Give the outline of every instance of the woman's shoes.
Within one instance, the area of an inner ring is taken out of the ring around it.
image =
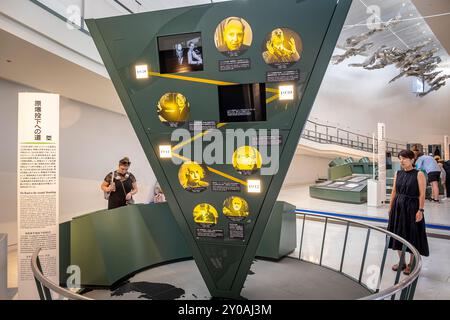
[[[404,274],[406,275],[410,275],[411,273],[411,266],[409,263],[403,271]]]
[[[396,265],[392,266],[392,270],[394,271],[398,271],[399,265],[400,264],[394,264]],[[407,267],[405,263],[403,263],[402,266],[402,271],[406,269],[406,267]]]
[[[411,266],[412,265],[408,264],[403,263],[402,266],[402,270],[405,275],[410,275],[411,273]],[[392,266],[392,270],[396,272],[398,271],[399,265],[400,264],[395,264],[397,265]]]

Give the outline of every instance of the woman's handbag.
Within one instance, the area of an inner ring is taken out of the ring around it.
[[[135,201],[132,196],[131,199],[126,202],[128,206],[129,205],[135,204]],[[127,195],[126,191],[124,187],[123,181],[121,179],[120,181],[122,185],[122,187],[124,191],[125,196]]]

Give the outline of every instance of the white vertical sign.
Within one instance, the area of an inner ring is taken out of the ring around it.
[[[378,172],[379,192],[380,192],[378,200],[383,203],[386,201],[386,154],[387,150],[386,137],[386,131],[385,124],[381,123],[378,123]]]
[[[18,223],[18,255],[19,277],[18,281],[19,293],[19,299],[39,299],[30,264],[32,255],[37,248],[41,248],[40,259],[44,274],[55,283],[59,283],[59,95],[36,93],[19,93],[18,118],[18,164],[17,169],[18,179],[17,183]]]

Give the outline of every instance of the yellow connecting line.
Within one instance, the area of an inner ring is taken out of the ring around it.
[[[228,82],[206,79],[191,77],[184,76],[172,74],[162,74],[155,72],[150,71],[148,76],[153,76],[170,79],[193,82],[210,84],[213,85],[234,85],[237,83]],[[207,130],[203,132],[198,134],[192,138],[177,145],[172,148],[172,156],[180,159],[185,162],[190,162],[190,159],[179,154],[174,152],[180,149],[184,146],[191,143],[204,136],[208,134],[211,131]],[[206,167],[209,171],[232,181],[239,183],[245,186],[249,185],[246,181],[239,179],[220,171],[210,167]],[[275,95],[265,100],[267,104],[268,104],[274,101],[279,98],[279,90],[274,88],[266,88],[266,92],[274,93]],[[219,123],[216,128],[220,128],[227,125],[226,123]]]
[[[207,167],[207,168],[209,171],[225,178],[241,184],[245,186],[249,185],[248,184],[246,181],[239,179],[220,171],[208,166]],[[188,158],[180,155],[176,153],[172,153],[172,156],[182,160],[182,161],[187,162],[191,162],[191,159]]]
[[[206,135],[211,131],[209,130],[203,132],[198,134],[192,138],[177,145],[172,148],[172,152],[177,150],[190,143]],[[218,129],[222,127],[227,125],[227,123],[220,123],[216,125]]]
[[[215,85],[234,85],[238,83],[220,81],[216,80],[207,79],[191,77],[184,76],[173,74],[162,74],[155,72],[149,71],[147,75],[152,76],[170,79],[185,81]],[[274,93],[275,95],[267,99],[266,102],[268,104],[278,99],[279,95],[279,89],[271,88],[266,88],[266,92]]]

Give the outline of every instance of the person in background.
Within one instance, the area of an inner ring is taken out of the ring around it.
[[[128,172],[131,163],[128,157],[125,157],[119,161],[119,165],[117,170],[108,174],[105,178],[101,186],[101,188],[104,192],[109,194],[108,201],[108,210],[114,209],[120,207],[126,206],[126,205],[134,203],[133,196],[138,193],[138,188],[137,184],[136,179],[132,173]]]
[[[415,167],[415,164],[419,156],[419,154],[422,152],[418,149],[420,148],[416,145],[414,145],[411,150],[414,154],[414,160],[413,164]]]
[[[446,173],[446,186],[447,198],[450,198],[450,160],[446,161],[444,161],[443,167]]]
[[[408,150],[404,150],[399,153],[399,158],[402,169],[395,174],[394,183],[391,196],[388,230],[406,240],[414,246],[422,256],[429,256],[429,248],[427,239],[424,215],[424,211],[426,180],[424,173],[415,169],[413,165],[414,153]],[[403,260],[392,267],[392,271],[397,271],[400,267],[406,275],[410,274],[414,255],[408,250],[410,257],[410,262],[407,266]],[[389,248],[398,251],[400,259],[403,246],[401,242],[391,238],[389,244]]]
[[[439,183],[441,174],[441,170],[436,161],[432,156],[423,155],[422,153],[419,153],[417,160],[415,164],[417,170],[422,170],[426,172],[428,177],[428,181],[432,188],[432,192],[431,201],[439,203]]]
[[[439,158],[438,163],[439,166],[441,170],[440,180],[443,187],[444,193],[444,201],[447,197],[448,191],[446,185],[447,187],[447,174],[445,169],[444,168],[445,161]],[[450,180],[450,177],[449,178]]]
[[[158,182],[157,182],[154,189],[154,193],[153,202],[156,203],[162,203],[166,202],[166,199],[164,194]]]

